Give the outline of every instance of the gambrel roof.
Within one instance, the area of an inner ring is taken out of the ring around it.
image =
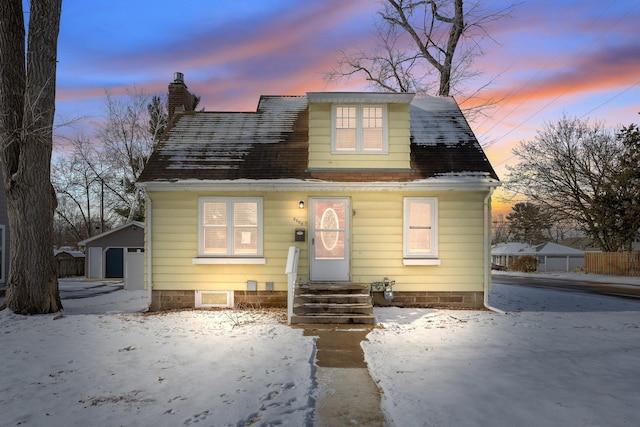
[[[156,182],[254,180],[307,180],[335,182],[397,182],[414,181],[453,175],[471,176],[498,181],[497,176],[462,113],[453,98],[436,97],[414,98],[410,108],[411,132],[411,169],[403,170],[376,169],[330,170],[308,170],[309,127],[308,96],[261,96],[256,112],[190,112],[176,115],[154,151],[138,181],[139,183]]]

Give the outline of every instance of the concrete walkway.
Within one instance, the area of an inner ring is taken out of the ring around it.
[[[381,392],[369,374],[361,345],[372,328],[358,325],[305,325],[304,336],[318,336],[316,343],[316,380],[318,392],[315,398],[316,406],[314,426],[326,427],[355,425],[377,427],[389,426],[381,409]]]

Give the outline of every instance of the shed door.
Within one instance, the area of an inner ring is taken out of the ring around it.
[[[311,198],[311,247],[310,280],[315,281],[350,281],[349,267],[350,263],[349,238],[349,198]]]
[[[106,260],[105,278],[124,278],[124,263],[123,248],[111,248],[106,251]]]
[[[144,290],[144,249],[140,248],[128,248],[125,258],[125,289],[130,290]]]

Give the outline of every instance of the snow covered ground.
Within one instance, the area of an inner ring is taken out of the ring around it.
[[[312,425],[316,393],[314,337],[305,337],[302,330],[287,327],[277,313],[222,311],[188,311],[149,315],[141,314],[148,305],[146,292],[117,291],[107,295],[64,301],[64,314],[24,317],[5,310],[0,313],[0,424],[4,426],[171,426]],[[489,299],[494,307],[507,312],[375,308],[380,326],[372,331],[363,345],[371,374],[384,392],[383,407],[394,426],[636,426],[640,401],[640,302],[595,296],[495,284]]]

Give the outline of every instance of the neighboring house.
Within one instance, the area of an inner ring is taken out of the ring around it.
[[[585,252],[580,250],[565,246],[552,242],[547,242],[535,247],[538,260],[538,272],[564,271],[568,272],[578,270],[584,268],[585,262]]]
[[[134,221],[77,243],[85,248],[86,259],[85,270],[87,278],[123,278],[125,282],[125,289],[133,290],[138,289],[144,289],[144,222]]]
[[[482,307],[490,282],[490,197],[499,180],[454,99],[441,97],[418,98],[406,93],[347,93],[315,92],[300,96],[261,96],[256,112],[194,112],[171,104],[187,88],[180,72],[169,86],[169,111],[187,111],[174,115],[137,183],[147,194],[146,237],[146,285],[152,288],[152,310],[226,304],[256,298],[266,304],[285,304],[287,291],[285,268],[289,246],[301,248],[297,283],[320,282],[369,284],[387,279],[395,281],[392,305]]]
[[[8,277],[9,257],[9,226],[7,206],[6,196],[4,188],[4,182],[2,178],[2,165],[0,165],[0,291],[4,291]]]
[[[492,246],[491,251],[492,264],[508,269],[513,262],[518,258],[526,255],[535,256],[535,250],[530,244],[515,242],[509,242],[507,243],[499,243]]]
[[[576,271],[584,267],[585,261],[585,251],[579,250],[552,242],[548,242],[534,246],[522,243],[510,242],[512,243],[501,243],[493,246],[491,251],[492,259],[492,263],[501,266],[508,268],[517,258],[524,255],[535,256],[538,262],[537,269],[538,272]]]

